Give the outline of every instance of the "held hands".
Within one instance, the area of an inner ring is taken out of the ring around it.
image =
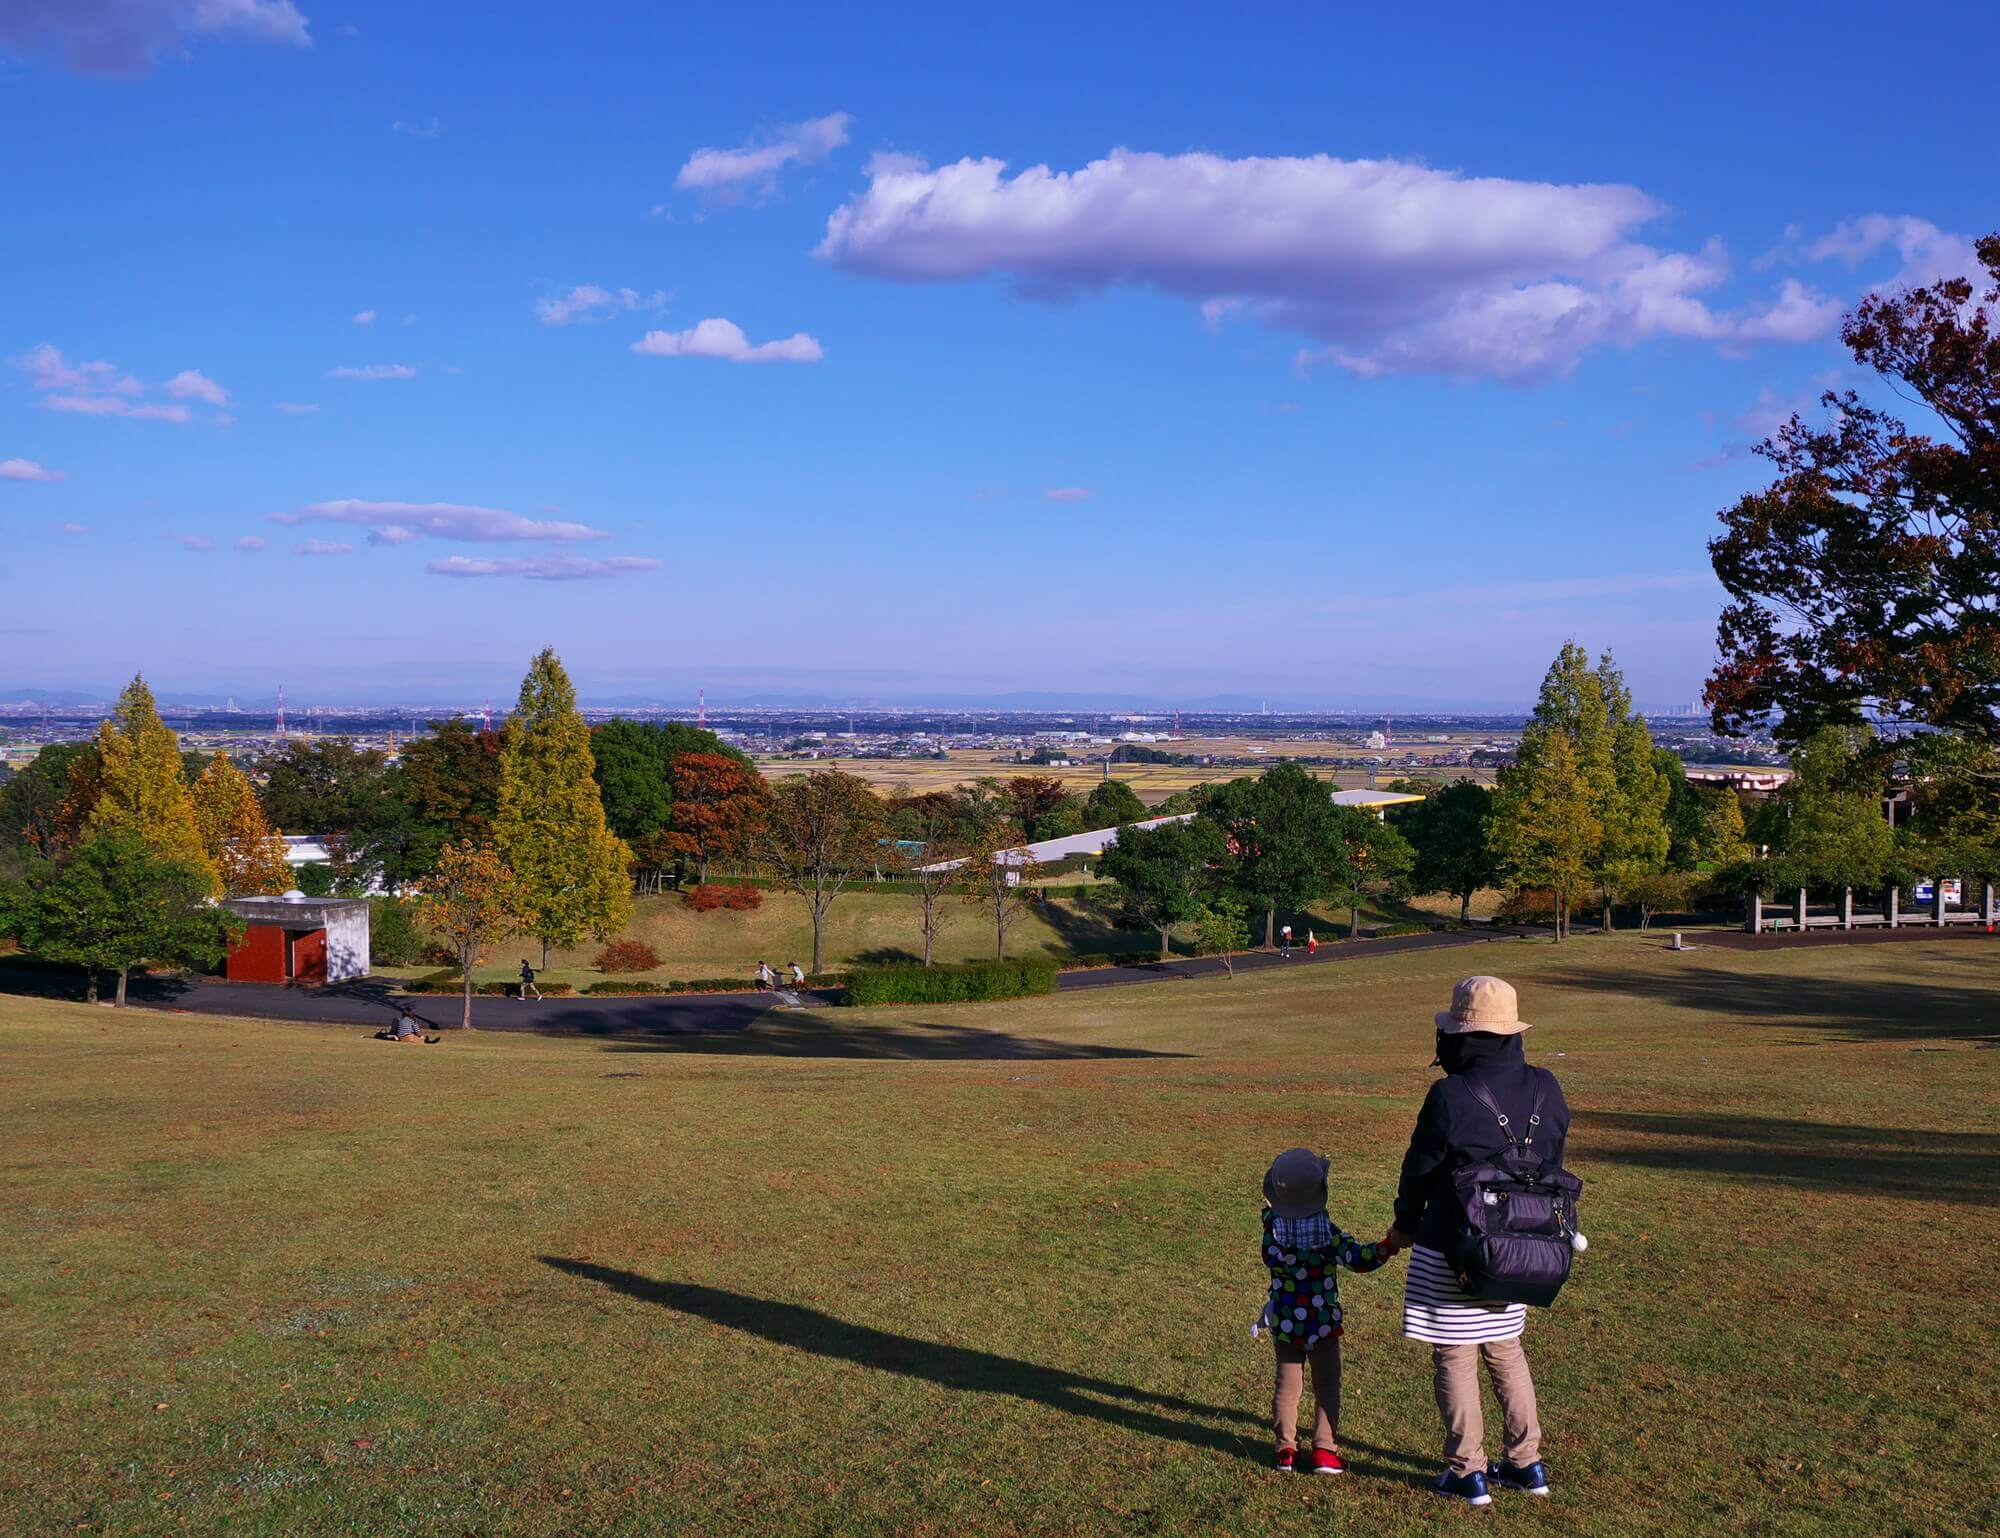
[[[1379,1247],[1387,1258],[1409,1248],[1412,1242],[1412,1237],[1392,1225],[1379,1243]]]

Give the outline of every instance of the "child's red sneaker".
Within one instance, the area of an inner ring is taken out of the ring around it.
[[[1346,1472],[1345,1464],[1338,1454],[1331,1450],[1314,1448],[1311,1455],[1311,1472],[1316,1475],[1340,1475]]]
[[[1280,1472],[1294,1472],[1296,1460],[1294,1447],[1279,1447],[1276,1451],[1274,1461],[1275,1469]]]

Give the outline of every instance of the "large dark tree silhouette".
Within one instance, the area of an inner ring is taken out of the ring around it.
[[[1868,297],[1845,321],[1841,337],[1856,358],[1935,420],[1920,431],[1848,391],[1823,394],[1828,423],[1811,426],[1795,416],[1758,450],[1777,467],[1777,479],[1721,514],[1725,531],[1709,545],[1714,569],[1731,597],[1717,630],[1721,657],[1706,692],[1717,728],[1733,732],[1769,719],[1786,741],[1800,741],[1821,725],[1854,723],[1869,716],[1961,731],[1990,744],[2000,741],[2000,333],[2000,233],[1977,242],[1978,256],[1991,281],[1984,289],[1961,277]]]

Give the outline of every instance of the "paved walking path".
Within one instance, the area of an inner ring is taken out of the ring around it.
[[[830,991],[776,990],[768,992],[660,996],[555,998],[524,1002],[511,997],[475,996],[472,1021],[480,1029],[612,1037],[741,1031],[774,1010],[826,1007],[837,999]],[[384,1028],[405,1002],[428,1026],[456,1027],[462,1010],[459,995],[397,995],[393,979],[373,977],[317,988],[193,978],[134,977],[127,998],[136,1006],[214,1015]],[[1296,945],[1288,959],[1275,952],[1252,952],[1233,958],[1238,972],[1312,966],[1406,952],[1483,944],[1531,933],[1514,928],[1483,928],[1330,943],[1314,957]],[[1223,973],[1223,961],[1209,956],[1059,973],[1058,992],[1184,980]],[[13,962],[0,966],[0,992],[74,1000],[83,998],[82,978],[74,971]]]

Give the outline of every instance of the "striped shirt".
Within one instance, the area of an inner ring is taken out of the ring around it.
[[[1422,1245],[1412,1245],[1406,1279],[1403,1332],[1406,1337],[1438,1345],[1477,1343],[1517,1338],[1525,1327],[1526,1304],[1477,1300],[1466,1295],[1442,1253]]]

